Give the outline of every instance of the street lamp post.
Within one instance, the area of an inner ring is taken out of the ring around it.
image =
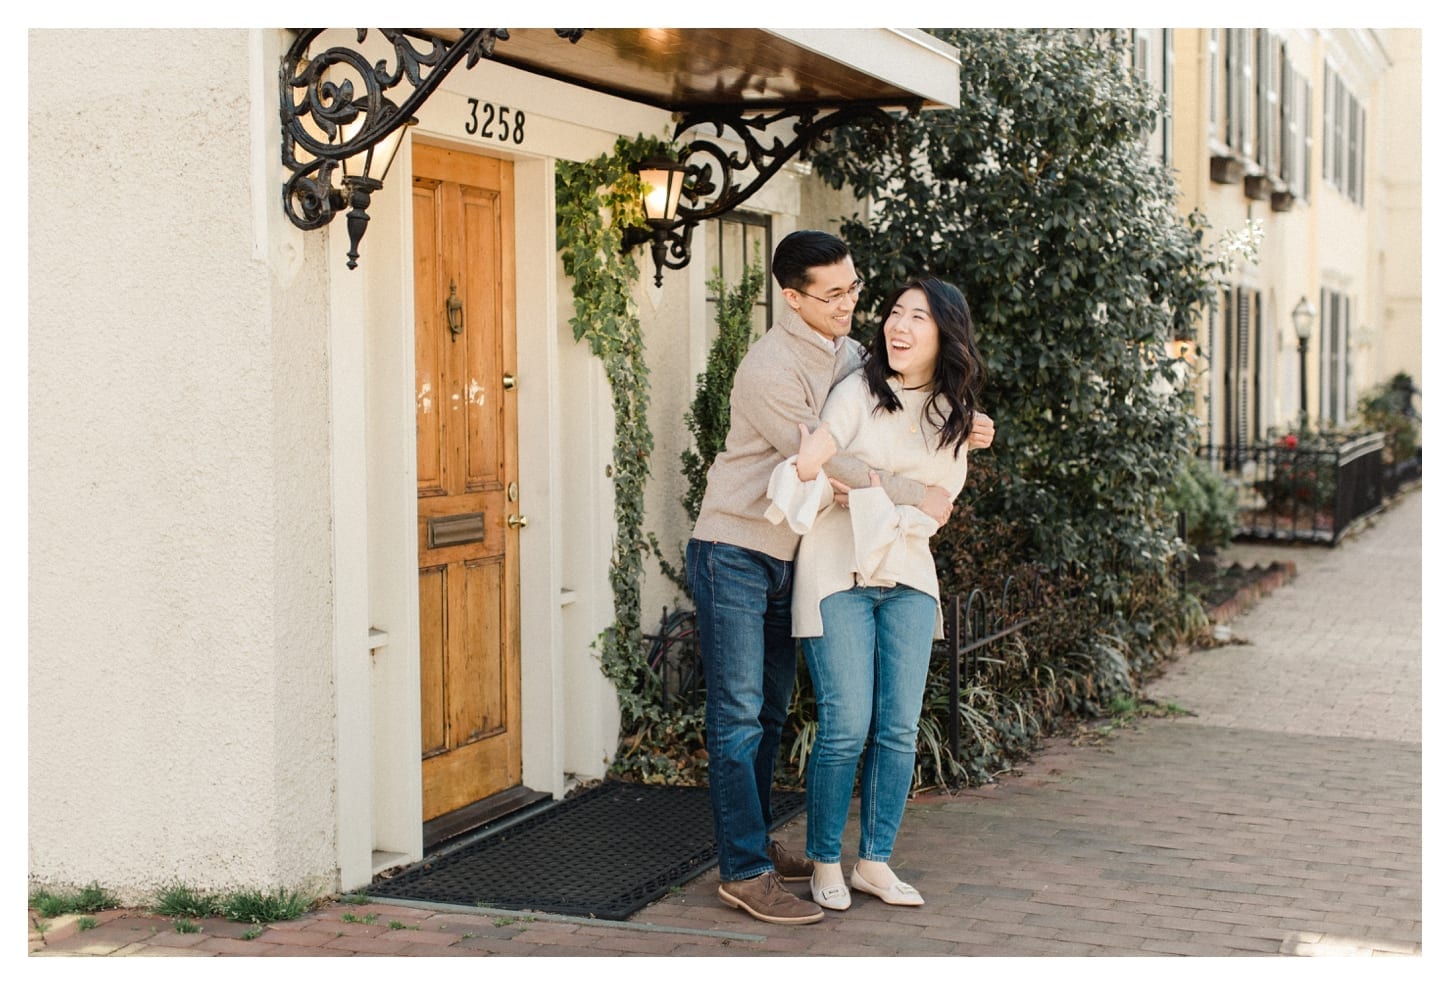
[[[1300,388],[1300,409],[1299,430],[1302,438],[1308,430],[1307,389],[1307,353],[1312,323],[1316,313],[1315,307],[1302,296],[1292,311],[1291,317],[1298,340]]]

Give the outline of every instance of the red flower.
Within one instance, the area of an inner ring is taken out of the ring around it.
[[[1291,450],[1297,448],[1298,440],[1297,435],[1293,434],[1289,434],[1284,437],[1283,442],[1283,446]]]

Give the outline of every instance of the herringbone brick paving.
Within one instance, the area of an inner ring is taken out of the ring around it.
[[[1149,697],[1192,714],[1143,719],[1099,742],[1050,741],[1020,772],[988,788],[917,798],[908,808],[893,864],[928,900],[923,908],[893,908],[857,893],[853,907],[812,926],[784,928],[760,923],[717,902],[715,874],[704,875],[624,923],[383,904],[339,904],[243,941],[236,925],[206,923],[202,933],[176,934],[166,919],[122,913],[101,915],[99,927],[78,933],[72,917],[54,922],[43,943],[32,933],[32,954],[506,955],[1162,956],[1422,954],[1421,747],[1421,493],[1413,491],[1339,547],[1235,546],[1234,554],[1247,560],[1293,560],[1298,575],[1234,621],[1232,643],[1183,656],[1146,689]],[[782,829],[787,844],[803,844],[803,818]]]

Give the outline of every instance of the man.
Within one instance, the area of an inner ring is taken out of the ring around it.
[[[831,234],[807,229],[787,235],[776,250],[771,269],[788,307],[773,327],[749,349],[738,368],[731,394],[731,419],[725,447],[712,464],[695,529],[686,550],[686,575],[695,604],[707,685],[706,718],[710,792],[720,869],[719,898],[761,920],[781,924],[812,924],[824,916],[819,905],[785,890],[780,882],[809,880],[813,863],[769,838],[772,778],[795,677],[797,648],[790,634],[793,562],[800,536],[766,519],[768,477],[774,468],[799,448],[802,424],[815,431],[830,388],[862,364],[863,348],[848,336],[861,286],[846,244]],[[882,472],[880,480],[894,503],[915,505],[944,524],[952,507],[947,491]],[[829,477],[853,488],[869,484],[865,464],[837,455],[824,467]]]

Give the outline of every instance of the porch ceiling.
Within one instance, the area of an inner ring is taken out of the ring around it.
[[[885,107],[945,108],[959,105],[958,50],[916,29],[862,28],[802,30],[750,28],[592,28],[573,44],[547,28],[510,28],[508,39],[497,43],[490,60],[612,95],[674,111],[730,107],[746,111],[790,105],[833,105],[867,103]],[[436,29],[418,32],[446,40],[456,39],[462,30]]]

